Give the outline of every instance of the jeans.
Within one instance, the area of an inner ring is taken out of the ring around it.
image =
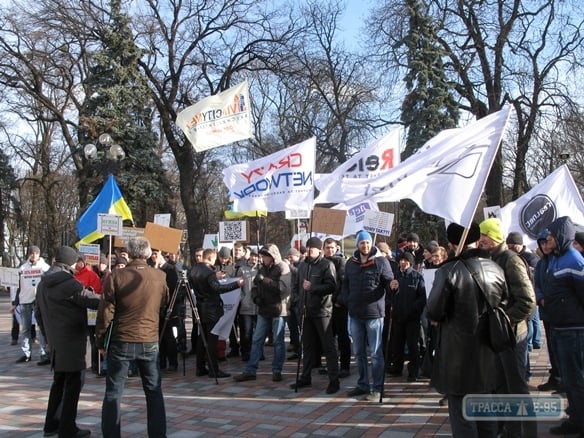
[[[384,318],[360,319],[351,317],[350,322],[350,327],[356,362],[359,374],[357,386],[364,391],[381,392],[383,388],[384,370],[384,361],[382,343],[382,334]],[[371,371],[373,382],[370,389],[367,352],[368,347],[371,355]]]
[[[102,420],[101,425],[104,438],[121,438],[121,414],[120,405],[128,372],[130,360],[135,360],[138,366],[146,399],[147,421],[148,436],[152,438],[162,438],[166,436],[166,416],[163,396],[161,386],[161,379],[158,359],[159,349],[158,342],[148,343],[131,343],[112,341],[110,344],[107,357],[108,365],[105,394],[102,409]]]
[[[540,319],[539,308],[537,305],[533,314],[527,322],[528,326],[528,347],[530,350],[535,347],[541,348],[542,342],[542,335],[541,324]]]
[[[50,390],[44,427],[44,432],[53,432],[58,431],[59,437],[67,437],[74,436],[77,432],[76,420],[80,393],[83,383],[83,375],[84,371],[77,371],[75,372],[54,372],[53,382]]]
[[[575,328],[565,329],[552,328],[552,341],[555,347],[555,351],[562,381],[562,386],[566,392],[569,406],[567,410],[570,422],[576,424],[580,427],[580,432],[584,434],[584,330]]]
[[[20,304],[19,306],[21,314],[21,328],[22,346],[22,350],[25,356],[30,357],[32,352],[31,341],[31,331],[34,303],[29,303],[27,304]],[[42,334],[41,330],[38,330],[37,336],[38,335],[41,359],[45,358],[46,354],[45,347],[46,347],[46,343]]]
[[[497,437],[497,421],[469,421],[464,419],[462,410],[463,396],[447,395],[448,401],[449,420],[451,427],[453,438],[493,438]]]
[[[272,363],[272,373],[281,373],[285,358],[285,317],[265,317],[259,314],[257,317],[257,325],[253,335],[252,347],[249,360],[244,370],[245,374],[256,375],[260,359],[263,353],[264,342],[268,333],[270,326],[272,330],[274,346],[274,355]]]
[[[256,326],[257,316],[253,315],[240,314],[239,317],[240,339],[240,344],[241,354],[243,358],[247,357],[248,358],[250,357],[253,335]]]

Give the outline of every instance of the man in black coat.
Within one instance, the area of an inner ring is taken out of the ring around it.
[[[78,254],[74,249],[64,246],[57,250],[54,263],[44,275],[38,286],[35,312],[37,321],[51,349],[51,362],[54,375],[49,397],[44,428],[45,436],[57,435],[62,438],[85,437],[90,435],[90,431],[79,429],[76,425],[78,402],[83,380],[82,374],[86,368],[87,320],[87,308],[98,309],[100,297],[84,287],[74,277],[74,267],[78,259]],[[62,403],[62,411],[59,419],[57,411]]]

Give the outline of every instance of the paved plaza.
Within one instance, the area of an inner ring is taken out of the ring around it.
[[[284,380],[277,383],[271,382],[271,367],[272,347],[265,347],[266,361],[261,361],[257,381],[235,383],[232,378],[220,379],[218,386],[212,378],[195,376],[195,356],[186,357],[186,375],[183,376],[181,362],[178,373],[163,375],[163,389],[166,406],[169,438],[214,437],[218,436],[241,437],[305,437],[318,436],[353,437],[413,437],[450,436],[447,408],[439,405],[440,396],[430,388],[427,380],[408,384],[405,378],[387,378],[383,403],[362,401],[345,395],[356,383],[356,369],[352,368],[352,375],[341,380],[341,390],[333,395],[326,395],[327,377],[313,371],[312,388],[303,388],[296,393],[288,387],[295,381],[296,361],[287,361],[283,372]],[[15,365],[16,359],[22,355],[20,346],[10,346],[10,328],[9,299],[6,293],[0,296],[0,437],[41,437],[45,411],[52,375],[48,366],[38,366],[38,346],[34,349],[32,362]],[[127,383],[123,401],[122,437],[146,437],[146,411],[140,378],[130,378]],[[101,407],[105,381],[88,371],[79,404],[78,426],[92,430],[92,436],[101,437],[100,426]],[[547,352],[543,349],[534,351],[531,356],[533,376],[530,382],[532,389],[547,379]],[[221,364],[222,369],[235,375],[243,370],[244,363],[236,357]],[[548,437],[547,430],[557,422],[539,422],[540,437]]]

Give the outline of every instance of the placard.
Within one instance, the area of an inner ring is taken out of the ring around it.
[[[123,227],[121,236],[114,236],[114,248],[123,248],[127,247],[127,243],[130,238],[138,237],[144,235],[145,228],[133,227]]]
[[[220,221],[219,224],[219,242],[248,242],[249,230],[249,225],[247,221]]]
[[[100,244],[80,244],[78,248],[78,252],[83,255],[87,264],[91,264],[98,265],[100,258]]]
[[[388,236],[392,235],[391,234],[394,217],[394,214],[390,213],[376,211],[370,210],[366,210],[364,214],[363,229],[371,233]]]
[[[182,230],[172,228],[163,226],[149,222],[147,221],[143,237],[148,239],[152,248],[162,251],[175,253],[179,251],[181,239],[183,234]]]
[[[171,214],[169,213],[165,213],[163,214],[155,214],[154,217],[154,223],[160,225],[168,227],[170,227]]]
[[[111,235],[121,235],[123,227],[123,221],[122,216],[118,215],[114,215],[99,213],[98,216],[98,231],[100,234]]]
[[[347,212],[346,210],[334,209],[315,207],[313,210],[311,219],[309,225],[309,230],[314,233],[322,233],[334,235],[342,235],[344,229]]]
[[[0,285],[7,287],[13,288],[15,291],[19,286],[19,270],[16,268],[0,267]]]
[[[498,206],[492,206],[483,208],[484,218],[485,220],[491,218],[497,218],[502,219],[501,207],[497,205]]]
[[[301,209],[298,209],[294,210],[286,210],[285,213],[285,219],[309,219],[310,217],[310,210]]]

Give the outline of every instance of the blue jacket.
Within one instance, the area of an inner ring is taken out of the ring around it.
[[[399,271],[396,278],[399,282],[399,287],[397,291],[391,293],[391,300],[393,311],[393,320],[397,322],[407,322],[413,320],[419,319],[426,305],[426,292],[424,279],[422,275],[410,266],[405,272]]]
[[[584,327],[584,258],[573,246],[575,231],[574,225],[569,217],[565,216],[557,219],[548,226],[548,230],[557,241],[557,248],[549,257],[542,289],[545,313],[549,321],[555,328],[568,327]]]
[[[372,247],[371,252],[365,263],[362,263],[360,259],[360,252],[356,250],[353,257],[346,263],[342,291],[342,303],[346,306],[351,317],[361,319],[372,319],[385,317],[385,294],[390,292],[389,283],[393,278],[393,274],[388,261],[376,247]]]

